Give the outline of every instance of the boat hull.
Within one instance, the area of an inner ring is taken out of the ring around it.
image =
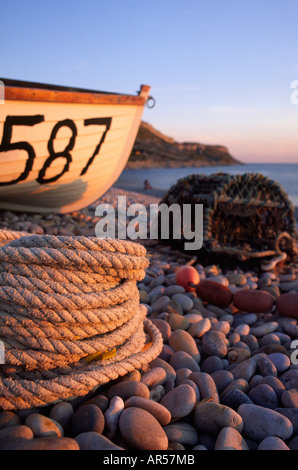
[[[34,212],[47,212],[66,213],[79,210],[90,205],[110,188],[122,172],[130,155],[140,124],[143,110],[151,87],[143,86],[138,96],[125,95],[44,90],[26,88],[26,92],[16,87],[5,87],[5,95],[4,104],[0,106],[0,207],[5,209]]]

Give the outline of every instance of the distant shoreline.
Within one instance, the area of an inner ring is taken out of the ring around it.
[[[242,162],[236,163],[219,163],[217,162],[212,165],[210,162],[199,162],[199,165],[197,160],[190,160],[189,162],[181,161],[173,161],[164,159],[163,161],[158,162],[154,161],[147,165],[140,161],[128,161],[127,166],[126,164],[125,170],[147,170],[152,169],[181,168],[215,167],[218,166],[241,166],[246,164]]]

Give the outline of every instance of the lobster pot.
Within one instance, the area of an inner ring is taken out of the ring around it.
[[[233,175],[222,173],[216,173],[209,176],[198,174],[190,175],[177,181],[168,191],[160,202],[169,205],[176,203],[181,207],[185,204],[203,204],[203,251],[221,254],[236,255],[241,261],[256,257],[260,258],[279,254],[286,251],[289,256],[296,255],[294,208],[283,188],[276,182],[257,173],[247,173],[240,175]],[[173,238],[173,226],[170,225],[170,243],[178,243]],[[182,222],[180,247],[185,242]],[[192,230],[194,230],[194,210],[192,210]]]

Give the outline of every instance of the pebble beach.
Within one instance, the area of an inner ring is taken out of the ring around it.
[[[242,265],[229,267],[218,264],[203,264],[197,256],[183,253],[157,241],[144,240],[150,262],[144,279],[137,283],[141,302],[147,309],[147,316],[160,331],[163,339],[162,352],[143,370],[136,370],[101,387],[86,397],[57,403],[49,406],[19,411],[0,411],[0,450],[37,450],[174,451],[192,452],[202,450],[298,450],[298,259],[287,263],[277,259],[269,267],[259,263],[253,268],[245,269]],[[95,237],[95,208],[101,202],[115,205],[117,196],[127,196],[127,204],[138,202],[147,206],[160,200],[154,193],[134,193],[113,187],[89,208],[70,214],[35,214],[0,211],[0,229],[17,230],[39,235],[45,234]],[[176,275],[179,268],[186,265],[194,267],[199,277],[198,289],[189,291],[177,282]]]

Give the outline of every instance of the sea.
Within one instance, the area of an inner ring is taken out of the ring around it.
[[[298,163],[286,164],[261,163],[259,164],[249,164],[226,166],[196,167],[186,168],[160,168],[148,169],[124,170],[115,184],[115,186],[120,188],[138,192],[142,192],[144,188],[144,181],[148,180],[153,189],[158,190],[162,193],[171,187],[180,178],[193,174],[201,174],[210,175],[214,173],[221,172],[228,173],[232,175],[247,173],[260,173],[264,176],[269,178],[279,183],[284,189],[294,206],[298,209]]]

